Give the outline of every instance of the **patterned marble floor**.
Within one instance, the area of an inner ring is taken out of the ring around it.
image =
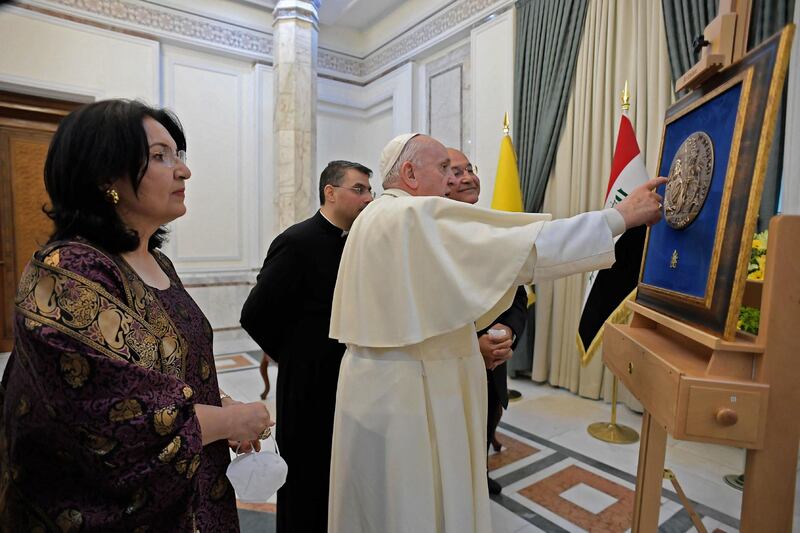
[[[492,498],[491,507],[494,533],[573,532],[622,533],[630,530],[639,444],[613,445],[593,439],[586,431],[587,424],[608,419],[610,409],[608,404],[578,397],[564,390],[523,380],[512,380],[509,385],[523,393],[522,399],[511,404],[501,423],[499,434],[504,449],[489,456],[490,475],[503,485],[503,493]],[[721,446],[669,440],[666,466],[673,470],[709,532],[738,532],[741,493],[724,484],[722,476],[743,471],[744,454],[742,450]],[[220,385],[227,392],[241,399],[255,400],[263,389],[258,369],[259,352],[217,356]],[[668,481],[664,483],[659,532],[680,533],[694,530],[688,515]],[[274,532],[274,499],[264,506],[240,505],[242,533]],[[623,407],[619,411],[619,422],[640,430],[641,416]],[[795,499],[795,532],[800,533],[800,490]],[[277,366],[271,363],[269,372],[272,385],[276,382]],[[266,400],[274,414],[274,388]]]
[[[523,380],[512,380],[509,385],[523,393],[522,400],[511,403],[498,432],[504,449],[489,456],[490,475],[503,486],[503,493],[492,498],[491,508],[494,533],[571,532],[624,532],[630,530],[638,450],[638,444],[614,445],[595,440],[585,431],[588,424],[609,419],[609,405],[601,402],[583,399],[563,390]],[[669,440],[665,465],[674,471],[688,497],[693,501],[709,532],[738,532],[741,493],[724,484],[722,476],[743,471],[744,452],[736,448]],[[255,402],[264,388],[258,369],[260,352],[248,352],[216,356],[220,387],[237,399]],[[670,533],[695,531],[669,482],[664,482],[659,532]],[[271,532],[275,530],[275,496],[269,503],[259,505],[239,504],[242,533]],[[642,418],[624,407],[619,409],[619,422],[639,430]],[[800,490],[796,490],[794,507],[794,533],[800,533]],[[273,388],[277,377],[277,366],[271,363],[269,372]],[[275,413],[274,387],[267,399],[270,412]],[[5,365],[5,354],[0,354],[0,373]]]

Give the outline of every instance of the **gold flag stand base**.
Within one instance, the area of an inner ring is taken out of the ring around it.
[[[744,475],[742,474],[739,475],[735,474],[728,474],[723,477],[725,483],[731,487],[740,491],[743,491],[744,485]]]
[[[621,425],[616,423],[617,391],[617,379],[615,376],[612,383],[611,418],[611,422],[598,422],[590,424],[587,429],[588,433],[595,438],[607,442],[617,444],[628,444],[637,442],[639,439],[639,435],[637,431],[627,426]]]

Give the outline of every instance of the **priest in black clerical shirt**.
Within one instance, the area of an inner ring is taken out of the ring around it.
[[[357,216],[374,198],[370,184],[371,170],[360,164],[346,161],[332,161],[322,172],[319,185],[320,209],[314,216],[289,228],[275,238],[270,247],[256,283],[242,309],[241,325],[268,355],[279,364],[277,387],[276,438],[281,453],[288,465],[288,482],[278,491],[277,510],[277,533],[313,533],[327,531],[328,491],[332,434],[338,373],[345,346],[328,337],[332,301],[339,265],[347,234]]]

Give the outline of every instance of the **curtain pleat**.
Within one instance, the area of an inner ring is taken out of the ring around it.
[[[542,210],[553,213],[554,218],[568,217],[584,211],[603,208],[621,109],[619,96],[627,79],[632,96],[630,114],[649,174],[653,174],[656,168],[665,111],[673,99],[669,59],[661,7],[658,3],[633,0],[590,0],[576,64],[573,90],[565,103],[566,111],[562,134],[558,144]],[[585,276],[572,276],[565,279],[537,285],[537,301],[532,379],[566,388],[585,397],[598,398],[610,395],[611,374],[604,370],[601,352],[585,368],[581,366],[575,342],[585,287]],[[636,401],[621,387],[621,400],[636,408]]]
[[[587,0],[576,0],[568,2],[561,0],[520,0],[517,4],[517,17],[514,108],[517,125],[514,135],[525,210],[531,212],[540,212],[563,123],[574,74],[575,64],[585,20]],[[533,308],[531,309],[526,330],[508,366],[511,375],[532,370],[532,344],[535,333]]]

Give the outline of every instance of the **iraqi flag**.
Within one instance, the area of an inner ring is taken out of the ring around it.
[[[646,226],[640,226],[627,231],[615,240],[615,263],[611,268],[593,272],[589,275],[579,327],[577,342],[582,364],[587,365],[602,342],[603,325],[606,321],[617,322],[624,322],[628,314],[623,304],[637,286],[646,232]],[[634,189],[647,181],[648,177],[640,150],[629,118],[623,113],[621,118],[604,208],[613,207],[622,200]]]

